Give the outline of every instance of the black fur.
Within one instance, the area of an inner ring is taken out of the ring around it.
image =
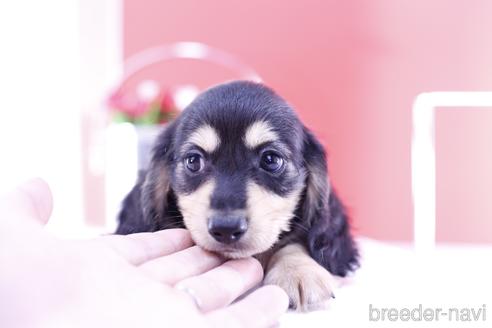
[[[302,196],[293,217],[291,231],[282,234],[273,249],[277,249],[288,243],[295,242],[303,243],[313,258],[333,274],[344,276],[358,266],[358,252],[350,232],[348,218],[342,204],[329,184],[325,151],[309,130],[304,127],[288,104],[265,86],[249,82],[232,82],[208,90],[201,95],[173,122],[163,132],[156,143],[148,172],[143,172],[136,185],[124,201],[116,233],[121,234],[159,230],[168,228],[185,227],[176,200],[175,192],[185,193],[192,192],[201,184],[208,174],[213,174],[219,185],[212,198],[211,205],[214,209],[229,208],[244,208],[246,200],[244,185],[247,177],[281,196],[290,192],[300,183],[304,184]],[[276,145],[297,170],[297,174],[282,173],[274,179],[261,172],[250,173],[254,168],[255,154],[248,155],[248,150],[238,141],[248,126],[258,120],[268,121],[281,138],[281,145]],[[221,151],[206,156],[215,165],[206,168],[215,171],[196,176],[176,174],[176,165],[183,160],[182,145],[187,136],[204,122],[228,128],[221,130]]]

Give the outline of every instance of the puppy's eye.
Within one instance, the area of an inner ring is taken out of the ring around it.
[[[260,163],[261,168],[268,172],[273,173],[279,172],[282,168],[284,164],[284,162],[283,158],[276,154],[271,152],[266,152],[262,155]]]
[[[199,154],[189,154],[185,159],[185,167],[191,172],[195,173],[199,171],[203,168],[204,160],[203,162],[203,157]]]

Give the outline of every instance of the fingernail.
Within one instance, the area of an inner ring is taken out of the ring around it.
[[[181,284],[177,284],[174,288],[176,289],[184,292],[192,298],[194,302],[198,309],[202,310],[202,302],[194,290],[188,287]]]

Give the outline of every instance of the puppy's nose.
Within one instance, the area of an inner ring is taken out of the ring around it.
[[[230,244],[238,241],[246,232],[248,227],[247,223],[246,218],[242,217],[237,217],[220,216],[216,217],[213,217],[208,220],[208,230],[211,236],[216,240],[222,243],[226,244]]]

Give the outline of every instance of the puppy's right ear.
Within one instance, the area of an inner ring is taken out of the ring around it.
[[[167,205],[169,194],[171,190],[170,185],[170,167],[174,158],[174,137],[177,123],[177,119],[165,128],[158,137],[154,146],[150,164],[141,188],[141,204],[143,216],[143,220],[145,224],[154,227],[159,226],[159,223],[164,220],[164,216]]]

